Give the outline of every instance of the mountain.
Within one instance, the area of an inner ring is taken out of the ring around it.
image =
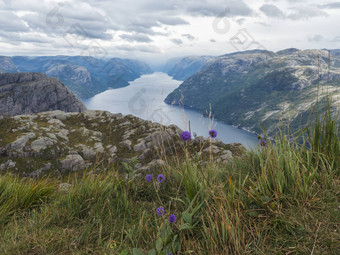
[[[53,110],[59,110],[67,112],[80,112],[86,110],[85,105],[75,97],[75,95],[56,78],[50,78],[41,73],[4,73],[0,75],[0,111],[1,115],[10,116],[25,114],[35,113]]]
[[[168,75],[173,77],[174,79],[183,81],[185,80],[200,70],[211,60],[215,58],[216,57],[208,56],[187,56],[189,57],[180,58],[176,58],[168,60],[168,61],[164,68]]]
[[[18,71],[16,66],[14,64],[11,58],[10,57],[0,56],[0,73],[12,72],[16,72]]]
[[[91,97],[110,88],[117,88],[127,86],[129,82],[141,76],[141,75],[151,73],[151,68],[146,64],[140,61],[127,59],[114,58],[105,60],[92,57],[82,56],[49,56],[37,57],[18,56],[10,58],[4,57],[0,57],[0,72],[3,68],[5,72],[41,72],[50,77],[55,77],[61,80],[74,94],[83,99]]]
[[[177,105],[183,103],[184,107],[191,108],[207,114],[211,106],[212,114],[218,119],[230,124],[261,134],[264,127],[267,133],[271,135],[275,133],[276,128],[289,124],[292,131],[302,127],[306,124],[312,109],[322,111],[321,107],[325,105],[324,102],[327,95],[333,97],[332,111],[339,110],[340,88],[340,56],[338,51],[332,51],[329,76],[327,71],[328,65],[328,50],[304,50],[289,49],[277,52],[257,50],[227,54],[210,61],[203,69],[186,80],[165,99],[166,103]],[[320,61],[320,78],[318,74],[318,65]]]

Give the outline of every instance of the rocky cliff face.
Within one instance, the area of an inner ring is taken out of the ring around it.
[[[331,68],[328,75],[328,51],[322,50],[305,50],[287,49],[276,53],[268,51],[257,50],[227,54],[208,62],[204,69],[189,78],[181,84],[179,88],[170,94],[164,101],[170,104],[179,104],[183,102],[184,106],[204,112],[209,111],[211,104],[212,112],[216,118],[236,126],[260,133],[265,129],[268,134],[273,135],[278,127],[286,127],[289,123],[292,132],[305,126],[312,109],[322,112],[325,99],[328,95],[333,100],[332,107],[333,114],[339,109],[340,91],[340,55],[334,50],[331,57]],[[183,94],[184,99],[180,101]],[[320,72],[318,67],[320,62]]]
[[[61,110],[67,112],[80,112],[86,110],[85,105],[75,97],[71,91],[67,88],[56,78],[48,78],[45,74],[37,73],[5,73],[0,75],[0,114],[7,116],[35,113],[52,110]]]
[[[229,162],[233,157],[242,155],[244,148],[241,144],[233,144],[227,145],[218,140],[214,140],[211,145],[209,139],[198,137],[185,144],[180,139],[181,130],[175,125],[165,126],[140,119],[131,115],[125,116],[102,111],[87,111],[80,113],[67,113],[60,111],[52,111],[29,115],[20,115],[9,118],[0,119],[0,172],[10,171],[16,174],[33,177],[48,175],[58,176],[86,169],[90,171],[99,171],[108,170],[113,167],[122,168],[122,162],[131,164],[135,171],[139,174],[157,170],[165,165],[164,156],[168,159],[184,154],[184,147],[194,155],[198,153],[202,164],[209,162],[211,151],[217,162]]]
[[[68,84],[68,88],[79,98],[86,97],[85,95],[91,96],[90,90],[93,90],[94,84],[93,86],[91,75],[86,68],[77,65],[61,64],[53,64],[46,70],[45,74],[50,77],[56,77],[61,80],[64,84]]]

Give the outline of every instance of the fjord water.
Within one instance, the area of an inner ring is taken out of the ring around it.
[[[192,133],[206,137],[208,136],[208,131],[213,128],[218,131],[218,138],[227,143],[239,142],[249,148],[254,147],[257,143],[257,137],[251,133],[234,127],[215,120],[204,117],[199,113],[188,109],[183,109],[177,106],[172,106],[163,102],[168,94],[178,87],[182,82],[173,79],[165,73],[157,72],[152,74],[142,76],[138,79],[131,82],[129,86],[117,89],[108,90],[84,101],[88,109],[95,110],[105,110],[114,113],[131,114],[140,118],[160,123],[166,125],[174,124],[178,126],[183,130],[189,130],[189,120]]]

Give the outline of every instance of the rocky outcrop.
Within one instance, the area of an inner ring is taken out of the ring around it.
[[[0,119],[0,172],[10,171],[17,174],[32,177],[51,175],[58,176],[83,170],[92,171],[100,171],[113,168],[122,168],[122,162],[129,163],[137,161],[133,166],[137,174],[143,174],[147,172],[158,171],[166,165],[166,161],[174,157],[183,157],[187,151],[193,157],[199,156],[199,161],[203,164],[210,161],[210,153],[217,163],[228,163],[235,157],[242,155],[245,149],[241,144],[224,144],[219,139],[211,141],[207,138],[197,137],[186,143],[179,138],[182,132],[176,125],[165,126],[138,118],[131,115],[125,116],[102,111],[87,111],[80,113],[71,113],[59,111],[51,111],[28,115],[21,115]]]
[[[67,88],[56,78],[48,78],[45,74],[39,73],[5,73],[0,75],[0,113],[3,115],[10,116],[35,113],[53,110],[59,110],[67,112],[80,112],[86,110],[85,105],[79,100],[75,96],[71,91]]]

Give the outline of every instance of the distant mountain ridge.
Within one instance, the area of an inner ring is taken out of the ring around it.
[[[185,80],[200,70],[203,69],[206,64],[211,60],[215,59],[217,57],[209,56],[187,56],[189,57],[177,58],[171,59],[167,61],[167,63],[164,68],[164,70],[168,75],[173,77],[174,79],[183,81]]]
[[[147,64],[137,60],[114,58],[105,60],[92,57],[82,56],[53,56],[31,57],[22,56],[10,57],[0,57],[0,72],[41,72],[50,77],[55,77],[61,80],[74,94],[83,99],[91,97],[110,88],[117,88],[125,86],[130,82],[144,74],[147,74],[153,72]]]
[[[40,73],[2,73],[0,76],[0,115],[9,116],[37,113],[46,111],[57,110],[68,112],[81,112],[86,110],[86,106],[66,87],[56,78],[48,77],[44,74]]]
[[[267,133],[272,135],[278,127],[289,124],[292,131],[304,126],[313,107],[320,110],[327,95],[333,97],[333,114],[340,109],[340,55],[338,50],[331,50],[331,69],[328,75],[328,50],[307,50],[287,49],[279,52],[264,51],[260,50],[233,53],[224,55],[209,61],[201,70],[184,81],[177,89],[167,96],[164,102],[177,105],[181,103],[185,107],[197,110],[203,113],[208,112],[211,106],[213,115],[218,119],[230,124],[259,133],[263,133],[261,128],[265,128]],[[320,76],[318,66],[320,62]]]
[[[17,68],[10,57],[0,56],[0,73],[13,72],[17,72],[18,70]]]

